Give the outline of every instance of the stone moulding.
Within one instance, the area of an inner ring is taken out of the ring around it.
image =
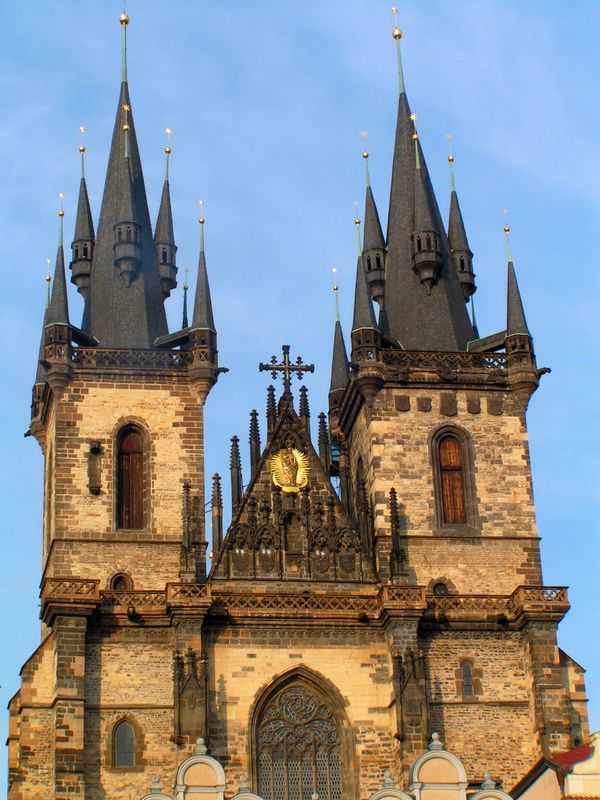
[[[461,620],[503,615],[506,622],[514,622],[524,615],[547,614],[563,616],[569,609],[567,587],[545,586],[520,586],[510,595],[451,595],[437,596],[426,593],[425,587],[411,586],[383,586],[378,592],[349,595],[268,591],[247,593],[222,589],[214,590],[207,584],[169,583],[164,590],[126,591],[100,591],[99,581],[74,578],[45,578],[41,593],[43,619],[49,614],[66,613],[71,606],[75,613],[89,613],[97,607],[101,612],[126,613],[128,609],[154,609],[167,614],[172,610],[191,608],[208,610],[216,617],[265,617],[284,616],[347,619],[378,620],[396,612],[432,614],[437,618]]]
[[[195,360],[192,351],[188,350],[125,349],[110,349],[77,347],[71,349],[71,361],[78,369],[93,369],[106,368],[111,370],[120,368],[131,369],[185,369]]]

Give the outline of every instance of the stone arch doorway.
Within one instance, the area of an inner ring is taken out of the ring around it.
[[[253,774],[257,793],[265,800],[311,800],[311,794],[318,792],[320,800],[355,800],[356,792],[354,749],[351,730],[340,693],[329,681],[306,667],[296,667],[278,678],[261,693],[254,706],[250,724]]]

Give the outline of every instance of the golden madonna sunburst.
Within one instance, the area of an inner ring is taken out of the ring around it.
[[[296,448],[290,447],[284,447],[277,452],[271,457],[270,464],[273,483],[285,492],[297,492],[308,484],[308,479],[310,468],[308,457],[306,454]]]

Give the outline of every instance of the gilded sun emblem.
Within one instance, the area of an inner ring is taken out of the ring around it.
[[[274,454],[271,458],[270,464],[273,483],[285,492],[297,492],[307,485],[310,467],[308,458],[306,454],[296,448],[290,447],[284,447]]]

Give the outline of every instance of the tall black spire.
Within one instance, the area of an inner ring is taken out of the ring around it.
[[[448,227],[448,238],[454,263],[466,303],[476,290],[475,279],[472,261],[473,255],[468,242],[464,223],[456,190],[454,174],[454,154],[450,151],[448,157],[450,169],[451,194]],[[448,142],[452,141],[449,135]]]
[[[400,91],[393,161],[387,236],[385,303],[390,335],[409,350],[464,350],[473,333],[465,306],[463,294],[455,270],[451,267],[450,249],[429,175],[420,144],[416,143],[420,165],[420,175],[417,175],[413,137],[414,131],[413,118],[406,94],[400,56],[401,30],[396,26],[393,32],[398,54]],[[421,186],[415,186],[419,177],[423,193],[426,197],[435,230],[440,231],[440,252],[443,264],[430,295],[413,268],[411,237],[415,230],[415,199],[421,190]]]
[[[148,348],[153,346],[157,337],[167,335],[167,326],[159,273],[155,257],[153,238],[127,80],[126,55],[126,29],[129,19],[125,13],[120,18],[123,34],[123,63],[122,80],[110,152],[97,237],[91,268],[89,294],[86,303],[83,325],[84,333],[95,336],[102,347]],[[124,224],[121,229],[121,243],[118,239],[118,224],[131,222],[129,232]],[[121,269],[115,269],[115,260],[121,265]],[[124,215],[131,216],[132,220],[124,219]]]
[[[168,297],[177,284],[176,279],[177,270],[176,263],[176,256],[177,248],[175,243],[170,195],[169,176],[169,158],[172,150],[168,141],[165,148],[166,160],[165,174],[158,216],[155,231],[154,240],[156,256],[158,263],[162,289],[164,297]],[[171,131],[168,127],[166,135],[170,136]]]
[[[95,235],[85,176],[85,165],[84,161],[85,147],[83,143],[83,136],[86,128],[80,127],[82,138],[79,148],[81,159],[81,175],[74,236],[72,244],[71,280],[85,299],[88,293],[92,260],[95,242]]]

